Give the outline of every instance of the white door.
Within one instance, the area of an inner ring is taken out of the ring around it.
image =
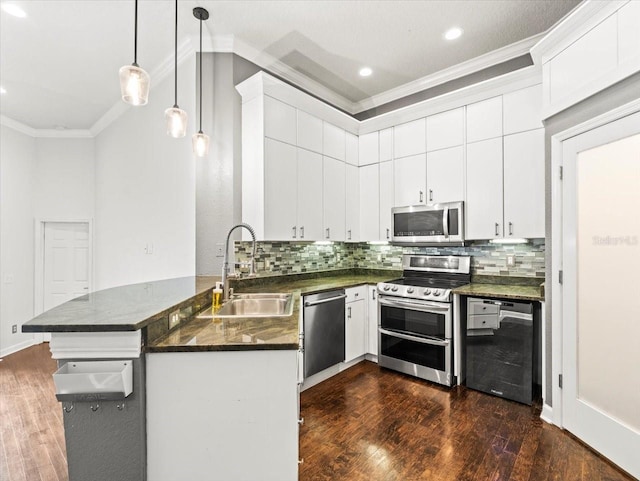
[[[452,202],[464,200],[464,150],[462,146],[459,146],[427,153],[427,192],[426,197],[427,203],[431,203]]]
[[[43,310],[46,311],[76,297],[89,293],[90,266],[89,233],[89,223],[68,223],[46,222],[44,229],[44,267]]]
[[[291,145],[270,139],[265,139],[265,204],[264,208],[265,216],[265,240],[289,240],[298,238],[297,217],[297,148]]]
[[[391,236],[392,220],[391,211],[394,199],[394,181],[392,161],[388,161],[379,163],[379,191],[380,195],[379,214],[380,219],[379,221],[380,229],[378,239],[384,241],[391,241]]]
[[[379,234],[379,204],[380,200],[379,183],[379,163],[368,165],[359,168],[360,192],[360,203],[359,207],[360,217],[360,241],[373,241],[378,240]]]
[[[571,432],[635,477],[640,478],[640,377],[637,370],[640,365],[640,285],[636,277],[640,271],[640,141],[640,113],[636,113],[563,142],[562,221],[563,234],[562,265],[564,276],[562,295],[562,366],[563,381],[562,398],[563,427]]]
[[[425,195],[427,178],[427,165],[426,154],[421,154],[397,159],[393,160],[394,172],[394,206],[407,206],[427,203]]]
[[[345,207],[346,185],[345,163],[341,161],[329,157],[323,156],[323,213],[324,235],[322,239],[338,241],[345,241]]]
[[[346,211],[346,218],[345,222],[346,230],[346,241],[358,242],[360,239],[359,216],[360,197],[359,176],[359,167],[347,163],[345,166],[346,172],[346,191],[345,195]]]
[[[317,241],[323,239],[322,231],[323,225],[323,187],[319,179],[321,179],[323,174],[323,166],[322,155],[303,149],[297,148],[298,156],[297,166],[298,170],[297,179],[298,184],[297,195],[298,206],[297,213],[298,238],[302,240],[308,240]],[[292,202],[293,198],[288,200]]]

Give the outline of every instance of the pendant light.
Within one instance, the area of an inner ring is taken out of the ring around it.
[[[199,74],[200,78],[199,107],[199,129],[198,133],[193,135],[192,139],[193,149],[196,156],[203,157],[208,154],[209,144],[209,136],[203,133],[202,128],[202,72],[203,68],[202,61],[202,21],[209,19],[209,14],[207,10],[201,7],[197,7],[193,9],[193,14],[200,22],[200,51],[199,56],[200,62]]]
[[[165,118],[167,122],[167,134],[172,137],[177,138],[184,137],[186,133],[187,121],[187,113],[177,105],[177,45],[178,13],[178,0],[175,0],[175,22],[174,45],[174,106],[165,110]]]
[[[134,39],[134,61],[132,65],[126,65],[120,68],[119,72],[121,92],[122,98],[125,102],[135,106],[147,104],[148,98],[150,79],[146,71],[138,66],[137,61],[137,34],[138,0],[135,0],[135,16]]]

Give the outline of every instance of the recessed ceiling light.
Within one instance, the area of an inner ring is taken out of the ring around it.
[[[448,30],[444,33],[444,38],[448,40],[453,40],[458,38],[462,35],[463,31],[461,28],[457,27],[453,27]]]
[[[372,69],[368,67],[364,67],[359,70],[359,75],[363,77],[367,77],[371,75],[372,75]]]
[[[0,94],[6,94],[7,92],[5,88],[0,86]]]
[[[7,13],[14,16],[19,18],[23,18],[27,16],[25,11],[17,5],[10,3],[3,3],[2,5],[2,9]]]

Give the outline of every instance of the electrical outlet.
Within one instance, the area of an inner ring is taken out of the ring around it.
[[[216,257],[224,257],[224,251],[223,253],[224,248],[224,244],[220,243],[219,243],[217,244],[216,245]]]
[[[15,324],[13,325],[12,326],[12,334],[16,334],[17,332],[17,325]]]
[[[514,255],[507,255],[506,260],[507,258],[507,266],[510,267],[514,267],[515,265],[515,260],[516,256]]]
[[[181,320],[180,315],[180,311],[179,309],[170,313],[168,317],[168,329],[170,330],[176,326],[179,325]]]

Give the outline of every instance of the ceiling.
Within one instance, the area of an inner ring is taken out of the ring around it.
[[[198,22],[191,14],[192,7],[204,6],[212,15],[205,25],[206,44],[216,46],[216,39],[232,39],[236,53],[250,52],[253,61],[266,68],[292,73],[292,79],[307,78],[318,94],[329,93],[353,110],[406,85],[546,31],[578,4],[580,0],[375,0],[203,1],[179,0],[179,42],[182,48],[191,50],[197,42]],[[133,61],[133,0],[1,0],[22,6],[28,17],[17,18],[1,11],[0,40],[0,83],[7,93],[0,95],[0,114],[34,129],[89,129],[119,101],[118,68]],[[138,63],[153,76],[154,72],[172,72],[174,6],[173,0],[140,0],[139,19]],[[465,35],[454,41],[444,40],[443,32],[453,26],[462,27]],[[361,78],[357,71],[364,66],[372,67],[373,75]]]

